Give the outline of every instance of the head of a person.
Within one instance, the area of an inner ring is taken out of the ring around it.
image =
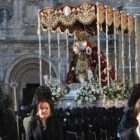
[[[37,105],[37,115],[42,119],[46,119],[50,117],[53,113],[53,105],[51,101],[49,100],[44,99],[40,101]]]
[[[140,89],[140,83],[136,84],[135,83],[130,91],[130,96],[128,100],[128,107],[131,108],[129,107],[134,107],[137,101],[140,97],[140,91],[139,93]]]
[[[39,103],[42,99],[44,99],[51,100],[52,96],[51,89],[47,86],[40,86],[36,89],[37,99]]]
[[[135,106],[134,110],[134,114],[136,118],[136,119],[140,125],[140,98],[139,98],[136,103]]]

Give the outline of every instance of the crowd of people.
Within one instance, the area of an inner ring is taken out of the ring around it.
[[[56,118],[54,114],[54,107],[53,103],[51,99],[51,92],[49,88],[50,87],[45,87],[44,86],[37,88],[37,91],[33,99],[33,101],[30,110],[30,116],[24,119],[23,123],[25,135],[25,139],[28,140],[62,140],[63,138],[63,134],[61,124],[59,120],[59,119]],[[0,92],[0,139],[3,140],[18,140],[22,138],[18,132],[18,128],[17,122],[16,115],[20,115],[18,111],[18,113],[13,111],[12,106],[12,97],[8,94],[9,95],[3,93],[1,89]]]
[[[51,91],[49,87],[43,86],[39,86],[41,87],[38,87],[34,96],[28,116],[24,116],[22,122],[25,135],[24,140],[64,140],[66,136],[65,130],[61,120],[62,117],[59,117],[60,115],[57,109],[54,108],[54,105],[52,100],[51,99]],[[116,136],[118,136],[119,137],[115,139],[126,140],[140,140],[140,93],[139,95],[140,87],[140,83],[134,85],[130,91],[130,97],[129,97],[127,106],[124,108],[121,121],[118,124],[118,129],[116,129]],[[20,134],[18,134],[17,122],[16,115],[20,115],[12,109],[13,104],[11,96],[8,94],[4,94],[0,88],[0,139],[3,140],[20,140],[21,138]],[[94,106],[93,108],[90,108],[90,111],[94,110]],[[65,116],[62,120],[66,122],[65,118]],[[95,121],[92,125],[96,125]],[[99,136],[97,140],[101,138]],[[93,113],[90,114],[94,115]],[[83,139],[83,137],[80,138]],[[72,114],[71,117],[72,119]]]

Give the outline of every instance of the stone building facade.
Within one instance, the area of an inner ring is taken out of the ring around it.
[[[39,43],[37,33],[38,20],[37,19],[38,9],[42,9],[48,6],[58,7],[63,5],[67,3],[72,5],[79,4],[85,1],[79,0],[76,2],[72,0],[67,1],[67,0],[36,0],[0,0],[0,83],[5,93],[13,94],[13,90],[10,86],[11,81],[15,81],[18,83],[17,90],[17,95],[18,105],[22,104],[26,105],[30,104],[30,103],[35,92],[35,88],[39,85],[40,81],[39,80]],[[42,69],[43,75],[49,74],[48,53],[48,46],[47,33],[42,33],[41,39],[42,53]],[[135,0],[135,3],[130,0],[129,5],[125,6],[124,4],[125,2],[121,0],[115,1],[117,4],[115,5],[113,0],[99,0],[104,4],[109,4],[112,6],[119,7],[122,5],[127,10],[131,7],[133,14],[134,12],[138,13],[140,7],[136,7],[140,2]],[[57,54],[57,40],[53,38],[52,43],[52,56],[51,54],[52,62],[52,77],[59,77],[58,72],[57,61],[58,63]],[[61,66],[62,70],[61,77],[61,81],[65,83],[66,73],[66,42],[63,37],[61,40]],[[96,1],[87,0],[89,2],[96,3]]]

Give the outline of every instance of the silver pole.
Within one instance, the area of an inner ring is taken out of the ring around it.
[[[102,87],[101,80],[101,66],[100,53],[100,31],[99,18],[99,11],[98,2],[97,5],[97,35],[98,49],[97,53],[98,55],[98,64],[99,78],[99,82],[98,80],[100,91]]]
[[[107,14],[107,6],[105,7],[106,9],[106,51],[107,65],[107,86],[109,87],[110,86],[109,75],[109,58],[108,45],[108,27]]]
[[[128,58],[129,64],[129,80],[132,81],[132,61],[131,48],[131,31],[129,31],[130,24],[129,15],[128,16],[128,38],[129,52]]]
[[[39,66],[40,70],[39,68],[40,72],[40,86],[42,86],[42,58],[41,45],[41,36],[39,36]]]
[[[125,84],[125,75],[124,62],[125,64],[124,59],[124,31],[121,27],[121,42],[122,52],[121,56],[122,60],[122,66],[123,80],[123,87]],[[121,22],[122,22],[122,15],[121,17]],[[122,24],[122,23],[121,23],[121,24]]]
[[[137,84],[139,82],[138,77],[138,57],[137,50],[138,52],[137,45],[137,17],[135,17],[135,79]]]
[[[132,61],[131,52],[131,41],[130,34],[128,39],[129,45],[129,54],[128,58],[129,64],[129,80],[132,81],[132,69],[131,71],[132,66],[132,62],[130,61]],[[128,26],[129,26],[129,25],[128,24]]]
[[[17,104],[17,96],[16,89],[18,85],[19,84],[15,81],[12,81],[10,84],[10,85],[13,89],[14,101],[14,111],[17,112],[18,111]],[[16,113],[16,119],[17,127],[18,137],[19,139],[19,124],[18,115]]]
[[[117,82],[117,74],[118,76],[117,67],[117,48],[116,45],[117,47],[116,39],[117,41],[116,37],[117,39],[116,34],[116,30],[115,19],[116,21],[115,16],[115,9],[112,10],[114,10],[113,15],[114,13],[114,50],[115,64],[115,79]]]
[[[67,55],[67,74],[69,70],[69,42],[68,31],[67,29],[65,33],[66,37],[66,43]]]
[[[59,30],[57,30],[57,34],[58,48],[58,70],[59,84],[60,87],[60,68],[61,64],[60,61],[61,63],[60,54],[60,34]]]
[[[52,77],[52,73],[51,69],[52,65],[51,60],[51,36],[49,28],[48,31],[48,39],[49,53],[49,78],[51,83]]]
[[[41,48],[42,50],[41,45],[41,31],[40,27],[41,29],[40,24],[39,11],[38,12],[38,29],[37,33],[39,38],[39,70],[40,82],[40,86],[42,86],[42,53]]]

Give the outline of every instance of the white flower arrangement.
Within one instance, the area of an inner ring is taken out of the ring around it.
[[[101,101],[103,98],[111,101],[118,100],[123,100],[128,99],[129,95],[129,91],[132,86],[132,83],[130,81],[126,80],[126,82],[124,86],[121,82],[115,82],[117,81],[112,82],[110,86],[105,86],[101,89],[100,89],[98,84],[96,80],[95,82],[93,75],[92,75],[90,70],[88,71],[88,82],[82,82],[82,85],[80,89],[77,94],[77,100],[78,104],[80,104],[86,102],[93,103],[99,101]],[[49,86],[52,92],[52,101],[53,99],[54,103],[57,103],[59,99],[65,96],[68,92],[68,91],[66,88],[65,90],[61,88],[58,85],[58,80],[55,79],[50,81],[46,75],[47,78],[44,77],[46,85]]]
[[[59,83],[58,79],[54,78],[51,79],[51,81],[48,77],[48,75],[46,75],[44,76],[45,84],[49,87],[50,87],[52,94],[52,99],[55,104],[59,101],[59,99],[65,96],[68,92],[67,88],[66,90],[65,90],[59,87],[61,86],[57,86],[60,84]]]
[[[126,81],[125,85],[124,85],[120,82],[114,82],[116,81],[112,82],[111,86],[110,87],[104,86],[103,89],[103,94],[105,94],[106,98],[106,99],[111,100],[115,100],[115,99],[119,100],[123,100],[128,99],[129,95],[129,91],[132,86],[132,83],[130,81]]]
[[[54,103],[57,103],[58,102],[60,98],[64,97],[67,93],[67,90],[65,90],[61,88],[58,86],[50,86],[52,93],[52,99]]]
[[[95,88],[95,86],[90,83],[85,83],[81,88],[79,92],[77,93],[77,97],[78,103],[90,102],[91,103],[98,101],[100,98],[100,94],[99,89]]]
[[[87,102],[94,103],[94,102],[103,100],[103,98],[111,101],[118,100],[124,100],[128,99],[129,95],[129,91],[132,86],[132,83],[128,81],[126,81],[125,86],[120,82],[115,82],[115,81],[109,86],[111,87],[105,86],[101,89],[103,90],[100,90],[97,82],[95,82],[92,78],[92,82],[88,82],[83,85],[82,86],[80,90],[77,94],[77,98],[78,104],[81,103]]]

